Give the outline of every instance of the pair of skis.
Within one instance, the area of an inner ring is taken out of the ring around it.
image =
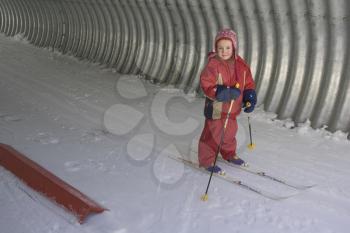
[[[228,165],[242,170],[246,172],[260,176],[277,182],[284,185],[294,188],[298,190],[305,190],[313,187],[316,185],[310,185],[294,184],[285,180],[281,179],[277,177],[272,176],[263,171],[253,169],[248,166],[239,166],[231,163],[225,160],[220,157],[219,159],[218,157],[218,161],[222,162]]]
[[[214,176],[233,184],[237,185],[245,189],[253,192],[272,200],[281,200],[286,199],[295,195],[283,196],[274,194],[260,189],[251,185],[247,184],[240,180],[230,175],[226,174],[222,174],[214,173]],[[272,180],[284,185],[294,188],[298,190],[302,190],[309,189],[315,185],[302,185],[294,184],[273,176],[266,174],[266,172],[251,169],[250,167],[245,166],[241,166],[235,165],[226,161],[219,157],[218,161],[229,165],[247,172]],[[169,156],[173,159],[195,169],[210,174],[207,170],[199,166],[199,164],[183,158],[179,157],[175,157]]]

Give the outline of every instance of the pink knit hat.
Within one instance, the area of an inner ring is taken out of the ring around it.
[[[232,44],[235,51],[234,52],[236,58],[237,56],[237,52],[238,44],[237,37],[236,33],[232,30],[228,28],[227,28],[219,31],[216,35],[214,43],[214,47],[212,51],[210,53],[209,51],[208,57],[209,59],[215,57],[216,55],[216,46],[219,41],[219,40],[226,39],[232,41]]]
[[[227,39],[232,41],[233,47],[235,51],[235,55],[236,54],[237,48],[237,38],[236,34],[233,30],[229,29],[223,29],[218,32],[215,38],[214,46],[213,51],[215,54],[216,52],[216,46],[218,41],[222,39]]]

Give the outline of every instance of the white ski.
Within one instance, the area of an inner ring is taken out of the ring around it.
[[[308,185],[292,184],[292,183],[270,175],[263,171],[259,170],[255,170],[248,166],[241,166],[233,164],[227,161],[220,157],[218,157],[217,161],[220,162],[224,163],[228,165],[256,175],[272,180],[282,184],[299,190],[303,190],[311,188],[315,186],[316,185]]]
[[[294,195],[287,196],[283,196],[277,195],[261,190],[260,189],[253,186],[247,184],[238,179],[235,178],[227,174],[221,174],[213,173],[214,176],[233,184],[237,185],[247,190],[249,190],[265,197],[274,200],[282,200],[294,196]],[[170,158],[175,160],[176,161],[181,162],[190,167],[203,172],[210,174],[210,172],[203,168],[199,166],[199,164],[183,158],[169,156]]]

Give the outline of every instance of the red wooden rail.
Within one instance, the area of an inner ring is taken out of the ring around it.
[[[101,213],[106,209],[73,187],[25,156],[8,145],[0,143],[0,164],[19,178],[32,188],[46,196],[57,203],[64,206],[68,210],[72,212],[78,219],[81,224],[82,224],[87,216],[91,213]]]

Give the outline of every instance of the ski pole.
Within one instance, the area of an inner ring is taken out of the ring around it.
[[[250,139],[250,144],[247,145],[248,149],[252,150],[254,149],[256,145],[253,143],[252,138],[252,133],[250,119],[250,118],[249,114],[247,118],[248,120],[249,133]],[[252,106],[251,105],[249,102],[245,105],[248,107]]]
[[[234,101],[235,100],[231,100],[229,109],[227,114],[226,117],[223,128],[221,132],[221,136],[219,144],[217,149],[213,166],[215,166],[217,161],[218,155],[221,149],[222,143],[223,143],[225,131],[228,123],[228,119],[229,119]],[[202,201],[207,201],[208,199],[208,192],[212,177],[213,176],[213,172],[214,170],[212,169],[206,189],[205,194],[202,195],[201,198]],[[235,87],[238,88],[239,88],[239,83],[236,83]]]

